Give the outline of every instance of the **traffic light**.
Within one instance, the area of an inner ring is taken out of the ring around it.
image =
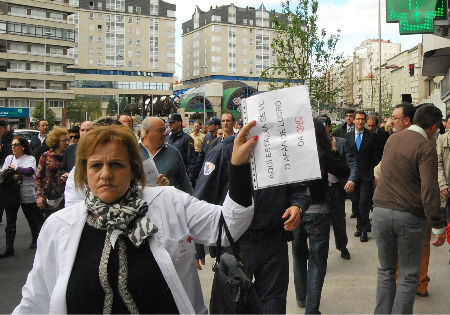
[[[410,76],[414,76],[414,64],[409,64],[409,72]]]

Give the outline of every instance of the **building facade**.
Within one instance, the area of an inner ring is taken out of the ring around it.
[[[128,99],[130,106],[134,106],[134,112],[141,112],[146,104],[151,104],[161,97],[172,95],[173,75],[175,71],[175,5],[159,0],[140,1],[136,0],[71,0],[72,5],[77,8],[76,13],[73,17],[73,22],[76,26],[76,38],[77,46],[70,52],[75,58],[75,65],[71,67],[68,71],[75,74],[75,80],[72,86],[75,94],[84,97],[101,99],[104,111],[109,100],[113,97],[117,101],[124,96]]]
[[[381,68],[382,87],[381,92],[381,102],[383,110],[383,114],[389,115],[395,105],[401,103],[403,94],[411,95],[412,103],[416,105],[425,102],[430,94],[431,87],[422,74],[423,46],[420,42],[418,45],[395,56],[389,59]],[[378,84],[379,72],[377,67],[375,70],[375,79],[376,83],[374,103],[378,112],[379,96],[379,86]]]
[[[244,82],[254,88],[257,84],[262,72],[275,64],[276,57],[270,45],[274,34],[271,22],[274,16],[282,16],[274,11],[267,11],[263,4],[258,8],[248,7],[242,8],[231,5],[211,7],[209,11],[203,11],[196,7],[191,19],[183,23],[182,27],[183,67],[182,73],[184,87],[192,87],[207,83],[218,83],[236,80]]]
[[[36,105],[46,99],[46,103],[51,107],[60,121],[64,118],[64,107],[66,102],[74,98],[74,93],[68,88],[74,80],[74,75],[67,72],[67,67],[74,64],[74,60],[67,51],[75,46],[75,27],[70,21],[70,17],[75,13],[75,9],[69,5],[68,0],[0,0],[0,69],[2,73],[0,77],[0,107],[9,108],[28,108],[30,117]],[[19,127],[29,123],[29,119],[20,122]]]

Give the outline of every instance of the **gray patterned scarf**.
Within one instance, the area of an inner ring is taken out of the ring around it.
[[[139,197],[139,192],[136,185],[132,185],[123,197],[117,203],[111,204],[107,204],[96,197],[88,188],[86,192],[85,204],[89,212],[98,216],[95,220],[92,215],[88,215],[87,222],[90,226],[107,231],[103,250],[99,266],[99,275],[100,283],[105,293],[105,298],[103,310],[103,314],[111,314],[113,302],[113,292],[108,280],[108,274],[107,269],[111,249],[118,241],[119,247],[119,253],[118,291],[124,303],[131,314],[140,313],[127,287],[128,273],[126,246],[123,237],[118,237],[122,235],[126,237],[138,248],[146,238],[150,237],[157,232],[157,228],[145,214],[148,210],[148,204]]]

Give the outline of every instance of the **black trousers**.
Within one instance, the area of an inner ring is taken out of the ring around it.
[[[363,181],[360,177],[355,185],[355,188],[351,196],[352,203],[352,207],[357,218],[357,224],[356,229],[362,232],[367,232],[370,230],[370,226],[369,215],[371,207],[373,194],[373,181]]]
[[[35,241],[37,239],[41,226],[43,222],[43,217],[41,211],[37,206],[36,203],[22,203],[20,205],[27,221],[29,225],[32,236],[32,241]],[[5,207],[6,217],[6,221],[7,221],[5,229],[5,233],[15,233],[16,229],[16,224],[19,207],[13,208]]]
[[[341,251],[346,249],[348,243],[348,239],[346,231],[345,204],[345,191],[340,183],[336,183],[331,185],[328,189],[327,196],[329,211],[330,216],[329,217],[331,222],[333,226],[333,230],[335,238],[335,245],[337,250]]]

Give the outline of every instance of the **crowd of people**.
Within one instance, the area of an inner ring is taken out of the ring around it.
[[[159,117],[147,117],[141,123],[136,136],[133,132],[133,119],[123,114],[117,119],[103,118],[95,122],[86,121],[69,129],[54,127],[49,133],[47,120],[38,123],[39,134],[32,138],[30,143],[10,130],[5,120],[0,120],[2,179],[16,185],[1,185],[17,191],[3,195],[0,210],[6,212],[6,250],[0,258],[13,257],[17,215],[21,207],[29,224],[32,238],[30,248],[37,248],[34,264],[22,292],[22,300],[13,313],[207,313],[198,274],[204,265],[206,253],[215,258],[219,219],[222,214],[242,253],[245,269],[253,281],[265,314],[285,314],[289,275],[288,241],[292,241],[293,270],[297,305],[308,314],[320,314],[320,300],[326,274],[331,226],[335,237],[335,246],[344,260],[350,260],[346,227],[345,198],[350,197],[352,205],[352,218],[356,218],[354,236],[364,243],[369,241],[371,231],[377,244],[379,261],[375,313],[412,313],[415,295],[427,296],[431,235],[435,234],[432,245],[441,246],[445,241],[445,228],[450,218],[450,131],[444,131],[446,124],[450,130],[450,115],[443,122],[441,111],[429,103],[415,107],[407,102],[396,106],[385,127],[384,120],[361,111],[346,110],[344,125],[333,128],[330,117],[322,115],[313,119],[321,177],[312,181],[252,190],[249,157],[258,137],[247,139],[247,134],[256,122],[245,125],[230,112],[212,118],[204,125],[197,120],[190,135],[184,132],[181,114],[170,114],[167,123]],[[156,187],[147,187],[143,162],[152,159],[159,173]]]

